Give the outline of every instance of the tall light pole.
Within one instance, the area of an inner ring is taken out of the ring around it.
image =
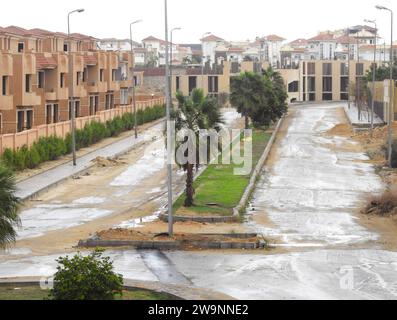
[[[170,89],[169,76],[169,53],[168,30],[168,9],[167,0],[164,0],[165,24],[165,38],[166,46],[165,50],[166,70],[165,78],[166,86],[166,105],[167,127],[167,173],[168,195],[168,233],[169,237],[172,237],[174,233],[173,226],[173,205],[172,182],[172,145],[171,111]]]
[[[351,45],[350,28],[347,29],[348,43],[348,92],[348,107],[350,111],[351,106],[350,93],[350,84],[351,78],[350,80],[351,64]]]
[[[170,74],[169,78],[170,86],[170,99],[172,102],[172,95],[173,91],[172,86],[173,68],[173,32],[175,31],[179,31],[182,29],[179,27],[175,28],[173,28],[170,32],[170,42],[171,40],[170,46],[171,44],[170,51]]]
[[[392,10],[383,6],[376,5],[376,9],[389,11],[391,16],[391,32],[390,55],[390,77],[389,110],[389,116],[388,139],[388,162],[390,169],[392,166],[392,146],[393,141],[392,133],[393,135],[392,128],[394,115],[393,100],[394,85],[393,84],[393,26],[393,18],[394,18]]]
[[[372,96],[371,117],[371,138],[373,137],[374,123],[374,113],[375,95],[375,91],[376,71],[377,67],[376,65],[376,61],[377,41],[377,32],[378,32],[376,20],[370,20],[366,19],[365,22],[373,24],[375,28],[374,45],[374,58],[372,71],[373,73],[372,81],[373,81],[372,85],[373,89]]]
[[[204,91],[204,68],[205,64],[204,57],[205,59],[204,52],[204,46],[202,45],[203,56],[201,57],[203,58],[201,72],[201,80],[202,88]],[[202,35],[202,39],[204,39],[206,36],[211,34],[211,32],[207,32]]]
[[[75,136],[76,128],[75,115],[76,117],[75,110],[74,92],[73,88],[74,86],[73,75],[73,68],[71,51],[70,20],[70,16],[74,13],[81,13],[85,11],[84,9],[77,9],[69,12],[67,17],[68,23],[68,50],[67,50],[69,70],[69,102],[71,105],[70,111],[71,113],[71,128],[72,148],[73,162],[73,166],[77,166],[76,149],[76,141]]]
[[[134,58],[133,45],[132,30],[132,26],[135,24],[142,22],[142,20],[137,20],[131,23],[130,24],[130,38],[131,58],[132,67],[131,65],[132,86],[132,99],[134,114],[134,121],[135,139],[137,139],[138,138],[137,121],[136,98],[135,93],[135,84],[134,65],[135,63]]]

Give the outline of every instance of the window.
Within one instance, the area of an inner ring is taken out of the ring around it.
[[[216,76],[209,76],[208,79],[208,92],[211,93],[218,93],[218,77]]]
[[[88,71],[87,68],[84,68],[83,75],[82,76],[82,80],[83,82],[87,82],[87,75]]]
[[[104,69],[100,69],[100,82],[103,82],[104,80]]]
[[[297,81],[292,81],[294,82],[289,83],[288,88],[288,92],[298,92],[299,90],[299,82]]]
[[[349,75],[348,64],[346,63],[341,63],[341,71],[340,69],[341,76],[347,76]]]
[[[31,91],[31,76],[30,74],[26,74],[25,77],[25,91],[26,93],[30,93]]]
[[[308,63],[307,66],[308,71],[308,75],[315,75],[315,63]]]
[[[176,76],[176,91],[179,91],[180,89],[180,77],[178,76]]]
[[[37,75],[38,75],[38,88],[44,88],[45,84],[45,73],[43,71],[39,71]]]
[[[316,84],[315,77],[309,77],[307,78],[308,80],[308,92],[315,92],[316,90]]]
[[[112,82],[115,82],[116,80],[116,76],[117,70],[113,69],[112,72]]]
[[[75,105],[75,118],[81,117],[80,116],[80,101],[76,101],[76,100],[74,101]],[[71,120],[72,116],[72,101],[69,101],[69,120]]]
[[[363,76],[364,74],[364,67],[363,63],[357,63],[356,66],[356,75],[359,76]]]
[[[24,51],[24,43],[20,42],[19,44],[18,42],[18,52],[20,53]]]
[[[89,100],[90,106],[89,104],[90,110],[90,115],[94,115],[98,112],[99,108],[99,96],[95,95],[91,95]]]
[[[105,108],[106,110],[114,108],[114,97],[113,93],[109,93],[107,94],[106,95]]]
[[[326,76],[331,76],[332,74],[332,64],[330,63],[323,63],[323,75]]]
[[[197,88],[197,77],[195,76],[190,76],[189,79],[189,94],[195,89]]]
[[[341,86],[341,92],[348,92],[349,83],[348,79],[349,81],[348,77],[341,77],[341,83],[340,88]]]
[[[332,77],[323,77],[323,92],[332,92]]]
[[[25,112],[22,110],[18,111],[17,112],[17,130],[18,132],[22,132],[24,129],[24,116]]]
[[[52,105],[50,104],[48,105],[46,105],[46,124],[51,124],[53,119],[52,114]]]
[[[121,88],[120,91],[120,104],[123,105],[127,105],[128,103],[128,89],[126,88]]]
[[[65,73],[60,73],[60,88],[64,88],[65,86]]]
[[[26,113],[26,129],[29,130],[32,128],[33,124],[33,110],[27,110]]]
[[[65,43],[63,47],[63,51],[66,52],[68,52],[68,44]]]
[[[54,104],[53,107],[53,123],[58,123],[59,121],[59,106],[58,104]]]
[[[8,76],[3,76],[2,79],[2,95],[5,96],[9,94],[9,92],[8,87],[9,87],[8,83],[9,79]]]

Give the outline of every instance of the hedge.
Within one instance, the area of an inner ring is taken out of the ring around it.
[[[71,136],[69,133],[64,140],[55,136],[41,138],[30,147],[24,146],[15,151],[9,149],[5,149],[0,159],[6,166],[13,170],[18,171],[35,168],[40,164],[47,161],[52,161],[57,159],[72,152],[72,141]],[[132,130],[134,127],[135,117],[134,113],[126,113],[121,117],[117,117],[110,121],[108,121],[104,124],[99,122],[92,122],[88,124],[81,130],[76,130],[76,150],[90,146],[106,138],[115,137],[126,131]],[[153,107],[143,110],[137,111],[137,123],[140,125],[165,117],[165,109],[164,105],[157,105]]]

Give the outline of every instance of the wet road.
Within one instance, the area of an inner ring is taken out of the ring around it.
[[[216,290],[240,299],[397,299],[397,253],[383,250],[377,242],[379,235],[366,229],[359,222],[356,212],[360,203],[368,194],[381,192],[384,187],[372,166],[362,161],[368,160],[364,153],[347,151],[346,145],[354,143],[344,138],[328,136],[324,134],[338,124],[347,120],[341,115],[341,106],[334,104],[300,106],[290,115],[288,125],[275,144],[273,158],[269,162],[256,190],[249,212],[249,220],[246,224],[247,229],[260,232],[276,241],[283,250],[267,253],[185,252],[149,253],[132,251],[113,251],[107,252],[115,262],[117,271],[132,279],[186,284]],[[21,249],[10,254],[29,256],[25,258],[10,258],[0,264],[0,277],[51,275],[55,269],[55,259],[59,256],[31,257]]]

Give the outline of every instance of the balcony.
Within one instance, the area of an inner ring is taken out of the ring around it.
[[[108,91],[107,88],[107,82],[88,82],[87,85],[87,92],[90,93],[104,93]]]

